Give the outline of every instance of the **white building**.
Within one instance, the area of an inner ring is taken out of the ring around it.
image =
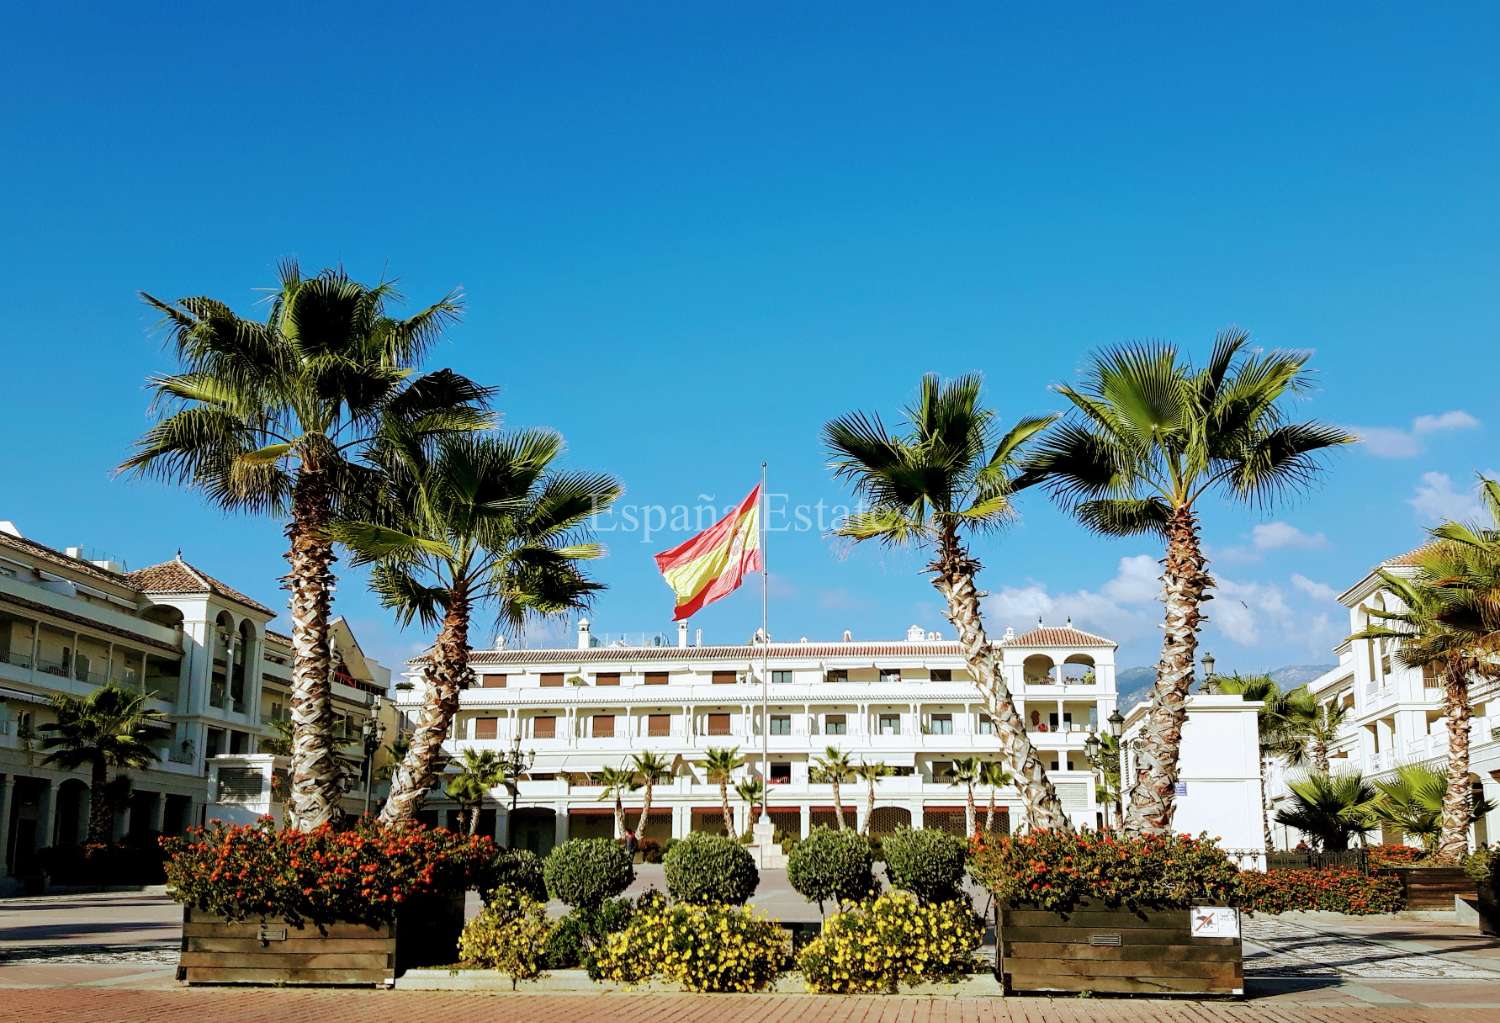
[[[86,832],[89,798],[87,772],[69,772],[44,764],[39,726],[52,719],[52,694],[86,695],[108,680],[153,694],[151,705],[166,714],[173,734],[159,748],[160,761],[149,769],[129,772],[134,794],[115,819],[117,837],[173,833],[204,819],[205,807],[216,796],[208,790],[209,763],[216,755],[254,753],[272,718],[285,714],[291,662],[290,639],[266,628],[276,612],[193,566],[180,556],[131,573],[121,563],[74,548],[59,551],[23,537],[13,524],[0,521],[0,878],[31,871],[39,847],[76,844]],[[345,623],[334,628],[335,707],[346,756],[360,759],[359,729],[377,697],[389,686],[389,670],[363,655]],[[352,792],[348,806],[357,810],[362,794]]]
[[[778,828],[797,835],[834,818],[833,790],[809,777],[813,760],[832,745],[859,759],[884,762],[895,772],[878,783],[873,831],[880,834],[902,824],[963,828],[964,791],[946,778],[953,759],[973,755],[998,758],[992,724],[958,645],[913,626],[905,641],[784,643],[690,647],[684,623],[675,646],[599,646],[582,620],[575,648],[474,651],[475,684],[464,692],[448,749],[508,749],[515,741],[536,755],[531,771],[519,785],[516,819],[508,820],[509,793],[497,790],[480,826],[503,841],[542,852],[568,837],[611,834],[613,801],[603,799],[596,775],[648,749],[670,758],[674,776],[655,788],[647,837],[682,836],[693,830],[722,830],[719,790],[704,777],[701,760],[709,747],[738,747],[747,762],[741,775],[761,773],[763,660],[769,673],[769,813]],[[1096,826],[1099,814],[1083,742],[1116,707],[1114,642],[1067,626],[1036,629],[998,641],[1007,680],[1065,805],[1076,822]],[[419,661],[396,696],[399,709],[413,719],[424,694]],[[863,824],[866,800],[863,782],[841,787],[847,819]],[[1010,823],[1020,820],[1017,792],[1009,785],[996,793]],[[455,808],[436,793],[429,813],[449,820]],[[746,807],[735,798],[738,830],[747,827]],[[629,814],[639,815],[640,793],[626,799]],[[976,793],[982,811],[990,792],[981,787]]]
[[[1340,663],[1308,685],[1321,703],[1343,706],[1347,713],[1339,738],[1329,749],[1331,771],[1356,770],[1371,778],[1387,777],[1401,764],[1424,762],[1445,769],[1448,743],[1441,685],[1435,675],[1404,666],[1395,654],[1396,642],[1387,640],[1348,639],[1335,648]],[[1471,682],[1470,770],[1474,791],[1500,803],[1500,686],[1476,677]],[[1383,562],[1338,597],[1346,613],[1350,636],[1380,621],[1369,610],[1399,610],[1382,591],[1381,569],[1403,577],[1416,574],[1418,549]],[[1483,844],[1500,835],[1500,810],[1475,824],[1471,840]],[[1287,799],[1287,770],[1279,765],[1269,782],[1276,802]],[[1273,824],[1278,846],[1295,846],[1301,835]],[[1389,833],[1382,840],[1400,844],[1402,836]]]

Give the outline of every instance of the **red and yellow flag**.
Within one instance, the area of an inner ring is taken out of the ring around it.
[[[746,573],[761,570],[760,506],[761,488],[758,484],[738,507],[708,529],[672,549],[655,555],[657,566],[676,597],[673,621],[686,619],[706,605],[727,595],[740,586]]]

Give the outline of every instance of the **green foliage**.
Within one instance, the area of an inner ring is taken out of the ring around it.
[[[753,895],[758,885],[759,875],[752,856],[741,844],[730,838],[704,833],[693,833],[675,843],[664,857],[665,875],[669,895],[678,901],[702,905],[711,904],[742,905]]]
[[[892,892],[866,903],[846,909],[830,918],[822,934],[805,947],[797,960],[809,990],[824,993],[896,993],[901,985],[963,977],[973,969],[973,953],[982,940],[983,928],[967,899],[923,904],[908,892]]]
[[[597,908],[576,908],[558,920],[549,938],[545,959],[548,969],[569,969],[582,966],[597,980],[595,954],[610,934],[620,931],[627,925],[634,911],[633,903],[627,899],[609,899]]]
[[[619,844],[608,838],[572,839],[554,848],[544,860],[544,879],[548,894],[571,907],[596,908],[606,900],[622,893],[633,882],[634,874],[630,856]]]
[[[852,830],[835,830],[820,826],[816,828],[792,850],[788,860],[788,880],[794,889],[806,898],[817,902],[821,910],[826,901],[847,902],[866,898],[875,890],[876,884],[872,873],[873,859],[868,841]]]
[[[39,725],[44,766],[54,764],[70,770],[93,765],[96,761],[108,767],[146,768],[160,759],[151,744],[169,737],[165,715],[146,706],[145,696],[108,682],[81,698],[65,694],[52,695],[52,705],[58,720]]]
[[[1302,777],[1288,782],[1292,802],[1276,811],[1276,821],[1304,832],[1324,851],[1346,851],[1353,836],[1364,836],[1374,828],[1373,812],[1377,797],[1377,790],[1356,771],[1329,773],[1311,771]]]
[[[750,992],[764,989],[776,979],[790,947],[787,934],[776,923],[738,906],[671,904],[659,898],[649,900],[643,897],[626,928],[608,937],[596,960],[599,978],[627,984],[639,984],[657,975],[681,983],[685,990],[697,992]]]
[[[1399,878],[1392,874],[1375,873],[1367,875],[1345,868],[1274,870],[1266,873],[1243,871],[1237,879],[1238,891],[1236,904],[1246,911],[1270,914],[1315,910],[1357,915],[1397,912],[1404,908],[1404,894]]]
[[[1194,905],[1232,905],[1235,896],[1237,869],[1208,837],[1151,834],[1130,838],[1104,833],[1037,830],[1024,834],[973,842],[970,874],[1003,904],[1068,913],[1084,902],[1097,901],[1111,907],[1124,906],[1132,910],[1189,908]]]
[[[1374,783],[1379,795],[1372,807],[1374,820],[1399,830],[1405,835],[1421,838],[1425,853],[1430,857],[1436,853],[1443,827],[1443,802],[1448,790],[1447,772],[1426,763],[1400,765],[1393,776]],[[1494,803],[1486,799],[1480,799],[1471,803],[1469,824],[1480,819],[1494,809]]]
[[[548,898],[541,859],[533,852],[523,849],[499,849],[486,869],[477,886],[482,897],[487,903],[495,890],[503,887],[545,904]]]
[[[460,960],[475,967],[505,972],[511,979],[513,991],[519,980],[533,979],[541,975],[547,946],[553,927],[549,921],[543,904],[516,891],[503,887],[493,892],[484,909],[465,926],[459,941]]]
[[[952,901],[961,897],[967,847],[962,839],[939,830],[902,828],[883,838],[882,849],[888,879],[893,886],[911,892],[923,903]]]

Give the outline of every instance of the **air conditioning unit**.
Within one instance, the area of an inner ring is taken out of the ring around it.
[[[1491,740],[1500,740],[1500,725],[1490,727],[1490,736]]]

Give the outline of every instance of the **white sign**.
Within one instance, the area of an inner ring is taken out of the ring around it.
[[[1195,906],[1190,911],[1190,933],[1193,938],[1235,938],[1240,936],[1238,913],[1235,909],[1227,907],[1205,906]]]

